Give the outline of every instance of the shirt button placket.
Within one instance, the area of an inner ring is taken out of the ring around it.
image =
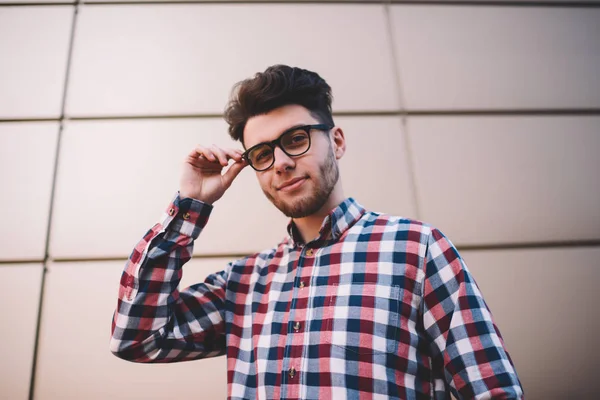
[[[295,367],[291,366],[287,371],[289,379],[294,379],[296,376],[298,372]],[[299,321],[296,321],[292,326],[293,331],[296,333],[300,332],[302,325]],[[306,248],[304,251],[304,256],[307,257],[313,257],[314,255],[314,250],[310,248]],[[306,285],[304,281],[300,280],[299,284],[298,282],[298,288],[303,289]]]

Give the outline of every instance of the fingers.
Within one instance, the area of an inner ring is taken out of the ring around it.
[[[218,162],[217,158],[214,154],[210,147],[198,146],[197,146],[195,150],[196,152],[196,156],[199,157],[200,161],[207,161],[211,163],[215,163]]]
[[[221,167],[226,167],[231,159],[237,162],[242,162],[242,151],[235,149],[224,149],[214,145],[207,147],[198,145],[188,156],[188,159],[192,159],[197,160],[200,164],[199,166],[209,166],[206,164],[220,164]]]
[[[248,164],[244,159],[239,160],[241,161],[237,161],[230,166],[228,170],[224,173],[222,177],[223,181],[227,188],[228,187],[229,187],[233,181],[238,175]]]
[[[216,156],[223,167],[227,166],[230,159],[238,162],[242,159],[241,155],[241,151],[232,149],[222,149],[218,147],[213,145],[211,149]]]

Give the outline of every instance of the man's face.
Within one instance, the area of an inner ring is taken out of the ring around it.
[[[329,132],[313,130],[310,133],[311,143],[310,148],[306,153],[299,156],[291,157],[284,153],[280,147],[276,147],[274,153],[275,160],[272,167],[264,171],[256,171],[257,177],[264,193],[271,202],[288,217],[295,218],[301,218],[314,214],[324,207],[339,178],[339,171]],[[244,130],[244,139],[245,147],[249,148],[259,143],[275,140],[285,131],[293,126],[320,124],[305,107],[297,105],[288,105],[276,109],[266,114],[253,117],[248,120]]]

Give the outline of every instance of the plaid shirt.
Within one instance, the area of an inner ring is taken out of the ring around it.
[[[522,389],[499,332],[476,284],[454,246],[440,231],[420,222],[367,211],[351,198],[344,201],[325,218],[318,239],[303,244],[292,222],[288,227],[289,236],[274,248],[231,263],[222,271],[208,276],[205,281],[180,291],[178,287],[184,265],[192,256],[193,244],[208,221],[212,206],[195,200],[176,197],[169,207],[162,223],[156,224],[135,247],[121,278],[118,303],[112,326],[111,351],[121,358],[138,362],[176,362],[227,354],[228,399],[361,399],[374,398],[427,399],[450,399],[450,391],[456,398],[513,399],[522,398]]]

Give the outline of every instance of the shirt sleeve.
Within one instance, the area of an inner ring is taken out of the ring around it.
[[[432,229],[428,240],[425,261],[425,279],[423,287],[422,313],[424,330],[430,342],[434,375],[444,380],[443,386],[449,389],[457,399],[523,399],[523,391],[512,362],[506,349],[499,331],[476,283],[458,252],[451,242],[438,229]]]
[[[110,349],[117,357],[136,362],[175,362],[222,355],[225,350],[225,332],[224,315],[225,291],[228,274],[228,268],[221,272],[208,276],[204,282],[179,291],[178,287],[182,274],[182,266],[191,258],[194,241],[205,227],[213,206],[191,199],[180,199],[178,194],[167,209],[162,221],[150,229],[134,249],[126,265],[120,281],[117,307],[113,317]]]

